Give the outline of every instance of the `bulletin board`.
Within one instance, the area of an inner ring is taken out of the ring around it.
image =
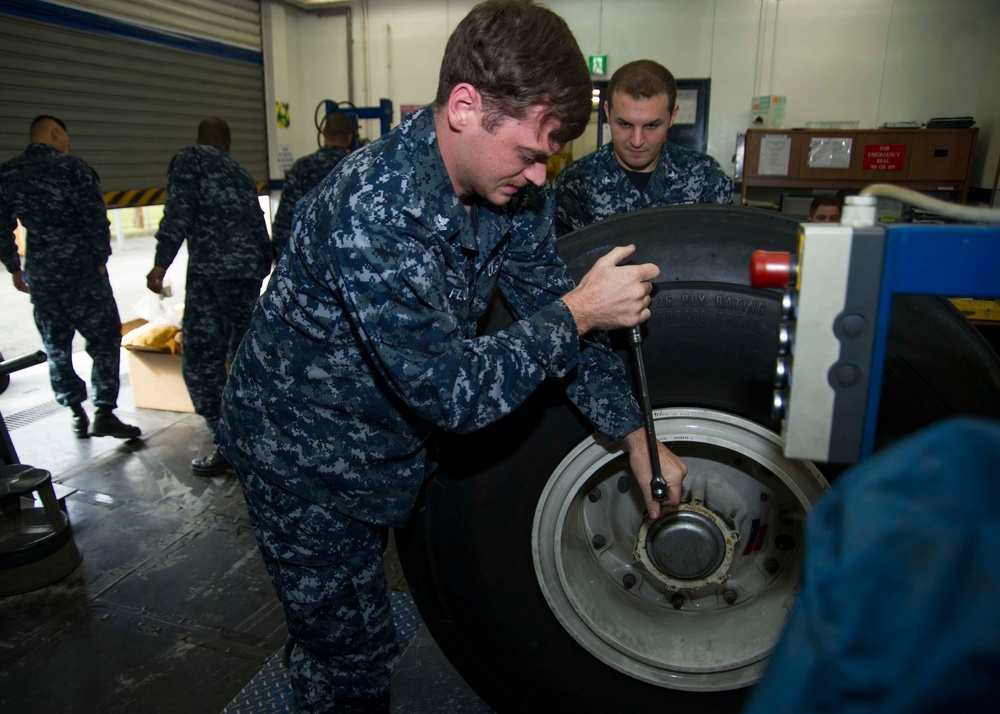
[[[711,79],[677,79],[678,94],[677,103],[679,107],[677,119],[668,132],[668,142],[703,153],[707,152],[708,119]],[[602,146],[610,141],[610,133],[607,128],[608,118],[604,110],[608,81],[595,82],[595,88],[600,89],[600,101],[598,123],[598,146]]]

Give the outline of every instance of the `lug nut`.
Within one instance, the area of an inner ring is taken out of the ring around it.
[[[592,539],[592,544],[594,549],[597,550],[603,549],[606,543],[606,538],[600,534],[595,534]]]
[[[595,487],[588,493],[588,498],[591,503],[595,503],[601,499],[602,495],[600,489]]]
[[[626,573],[622,578],[622,583],[626,590],[631,590],[636,584],[637,580],[635,575],[630,573]]]
[[[620,476],[617,482],[617,487],[620,492],[624,494],[628,492],[630,488],[631,484],[631,480],[628,476],[622,475],[624,476]]]
[[[767,573],[772,575],[778,572],[779,568],[779,564],[777,560],[773,558],[767,558],[764,563],[764,569]]]
[[[723,598],[727,605],[732,606],[737,602],[738,596],[737,592],[733,589],[726,589],[723,593]]]
[[[671,596],[670,601],[672,605],[675,610],[680,610],[683,606],[685,601],[684,596],[679,593],[676,593]]]

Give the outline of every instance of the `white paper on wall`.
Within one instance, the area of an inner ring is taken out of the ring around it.
[[[677,91],[676,104],[678,108],[678,113],[674,124],[695,124],[697,120],[697,112],[698,90],[694,89],[682,89]]]
[[[786,176],[789,172],[791,137],[784,134],[762,136],[757,174],[767,176]]]

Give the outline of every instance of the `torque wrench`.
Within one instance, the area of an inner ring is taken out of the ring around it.
[[[642,341],[641,330],[638,325],[630,329],[630,345],[635,368],[639,403],[642,410],[652,473],[651,492],[654,499],[661,500],[667,498],[667,485],[662,476],[658,453],[658,441],[656,436],[651,403],[642,354],[641,345]]]

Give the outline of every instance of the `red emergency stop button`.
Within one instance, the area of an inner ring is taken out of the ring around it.
[[[780,252],[757,250],[752,253],[750,268],[750,281],[752,286],[756,288],[784,288],[788,286],[794,281],[792,255],[788,252]]]

